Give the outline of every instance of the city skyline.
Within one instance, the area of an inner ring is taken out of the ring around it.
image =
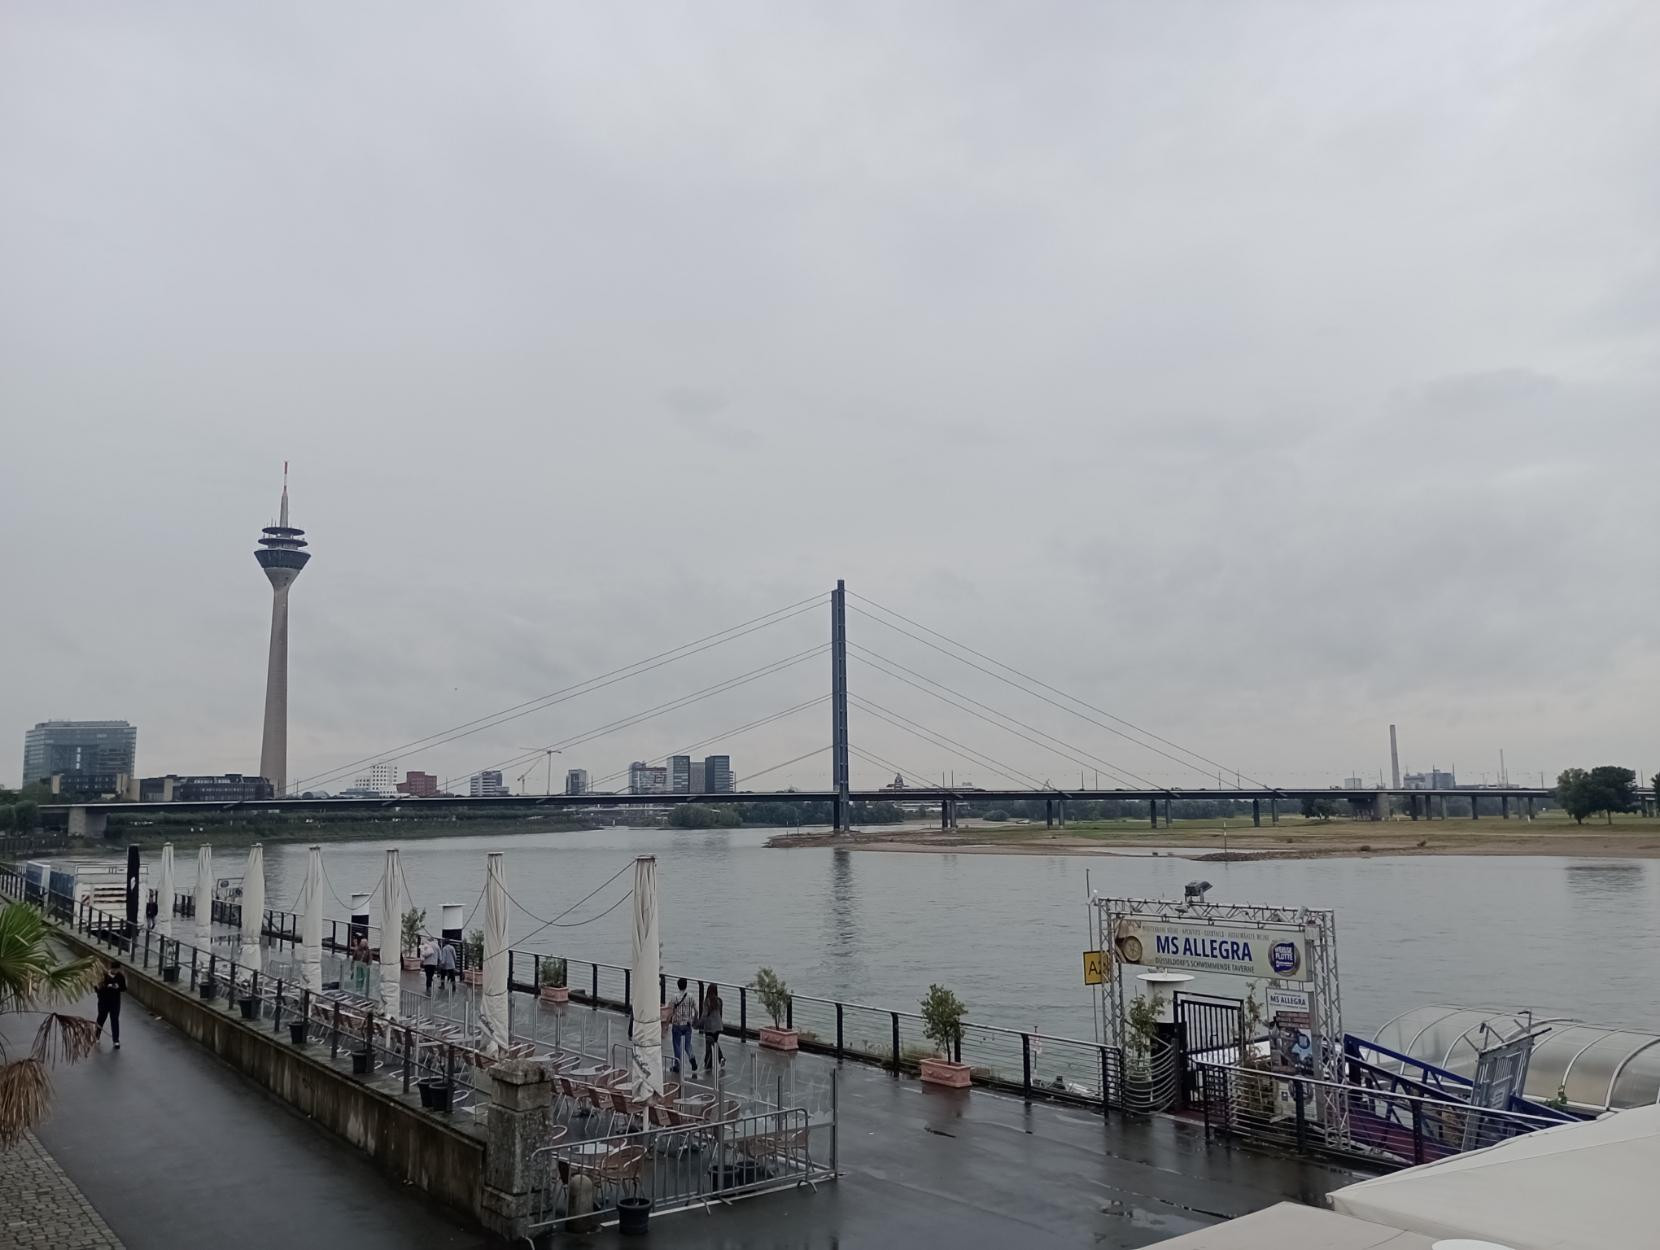
[[[1427,21],[1410,7],[1226,8],[1176,29],[1154,10],[1050,10],[1041,42],[988,13],[847,15],[837,48],[927,48],[925,64],[882,53],[855,85],[799,14],[718,34],[691,14],[665,15],[653,47],[688,47],[635,85],[600,74],[593,47],[637,47],[640,34],[610,10],[476,15],[481,74],[434,90],[451,36],[424,28],[383,64],[380,27],[361,13],[182,11],[168,41],[38,8],[18,12],[0,62],[23,107],[0,145],[20,194],[0,204],[10,332],[0,336],[9,442],[0,470],[0,518],[33,609],[0,619],[10,741],[44,716],[124,716],[143,727],[151,771],[246,775],[258,761],[270,613],[248,582],[246,532],[267,507],[275,464],[292,457],[306,525],[324,538],[290,642],[290,783],[595,675],[847,580],[850,588],[1240,772],[1311,785],[1389,767],[1381,725],[1399,723],[1403,760],[1520,776],[1610,760],[1653,773],[1645,692],[1660,684],[1659,591],[1634,545],[1655,519],[1640,467],[1660,460],[1649,157],[1660,134],[1660,88],[1644,60],[1656,16],[1472,1]],[[826,640],[816,614],[754,640],[423,756],[421,766],[448,781]],[[850,614],[849,638],[1160,783],[1201,778]],[[825,692],[812,663],[603,743],[605,760],[657,758]],[[1079,765],[976,722],[852,660],[849,689],[1041,778],[1076,780]],[[851,740],[900,768],[853,757],[855,778],[986,772],[855,707]],[[811,710],[732,740],[750,775],[827,743],[828,719]],[[760,779],[806,786],[829,774],[816,756]],[[383,65],[367,101],[356,57]]]

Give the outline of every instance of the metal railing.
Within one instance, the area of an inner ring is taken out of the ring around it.
[[[1328,1154],[1393,1167],[1430,1162],[1562,1123],[1559,1119],[1491,1109],[1380,1085],[1339,1084],[1309,1077],[1279,1074],[1265,1068],[1198,1063],[1198,1104],[1207,1133],[1233,1136],[1308,1153]]]
[[[1146,1097],[1126,1087],[1124,1062],[1119,1049],[1107,1044],[965,1021],[952,1058],[969,1066],[974,1083],[1036,1098],[1049,1098],[1099,1107],[1105,1115],[1113,1108],[1144,1110]],[[796,993],[788,1000],[783,1026],[796,1030],[801,1050],[880,1066],[897,1074],[917,1072],[920,1060],[935,1054],[920,1014]],[[564,957],[567,986],[573,1004],[627,1011],[633,1004],[632,970],[627,967],[516,949],[509,950],[509,991],[535,995],[543,962]],[[725,1003],[723,1035],[744,1040],[758,1039],[762,1025],[770,1024],[751,988],[739,982],[672,970],[660,974],[660,996],[667,1002],[667,991],[682,974],[700,992],[707,983],[734,989],[738,1001]]]
[[[569,1227],[573,1231],[618,1221],[620,1200],[630,1198],[649,1201],[651,1215],[661,1215],[833,1180],[836,1172],[834,1123],[815,1124],[804,1109],[783,1109],[747,1115],[728,1114],[714,1106],[700,1114],[666,1105],[638,1109],[644,1128],[590,1139],[562,1140],[534,1151],[530,1160],[537,1198],[532,1232]],[[815,1156],[814,1135],[827,1138]],[[563,1125],[555,1133],[568,1133]]]

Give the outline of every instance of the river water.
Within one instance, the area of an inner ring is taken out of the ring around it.
[[[1094,1036],[1091,992],[1082,985],[1080,952],[1087,947],[1086,882],[1102,895],[1178,898],[1186,881],[1209,879],[1212,900],[1330,908],[1336,912],[1342,1003],[1347,1031],[1368,1034],[1400,1011],[1431,1003],[1523,1008],[1660,1032],[1660,860],[1427,856],[1203,863],[1173,857],[859,852],[829,848],[765,849],[771,829],[690,831],[611,828],[570,833],[492,834],[412,840],[400,845],[408,889],[435,929],[443,901],[473,907],[481,896],[486,851],[503,850],[513,909],[512,940],[528,949],[620,965],[629,961],[630,909],[626,903],[601,916],[628,891],[628,871],[554,928],[531,933],[563,911],[643,853],[658,857],[665,967],[740,983],[765,963],[800,993],[910,1011],[932,981],[952,987],[967,1002],[974,1021],[1082,1038]],[[330,842],[323,853],[329,883],[338,899],[377,887],[389,841]],[[305,846],[289,842],[266,847],[268,907],[291,907],[304,876]],[[177,843],[177,889],[188,890],[194,881],[194,846]],[[216,875],[239,875],[246,851],[224,847],[213,856]],[[1239,995],[1241,982],[1217,977],[1207,988]],[[326,897],[325,916],[344,918],[346,907]]]

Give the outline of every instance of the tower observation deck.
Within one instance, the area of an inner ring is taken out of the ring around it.
[[[260,774],[272,783],[274,795],[281,797],[286,790],[288,599],[290,587],[310,558],[303,530],[289,525],[289,504],[287,488],[287,466],[286,461],[278,524],[264,527],[255,556],[272,586],[273,600],[260,769]]]

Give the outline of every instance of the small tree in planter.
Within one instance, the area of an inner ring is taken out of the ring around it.
[[[967,1088],[971,1082],[970,1067],[957,1061],[962,1035],[962,1023],[966,1010],[965,1004],[949,989],[933,983],[920,1003],[925,1035],[936,1047],[937,1054],[920,1060],[919,1066],[923,1082],[954,1088]]]
[[[1124,1082],[1124,1101],[1131,1110],[1148,1110],[1153,1105],[1153,1057],[1161,1041],[1157,1030],[1165,1000],[1156,992],[1152,996],[1136,995],[1129,1004],[1126,1013],[1127,1023]]]
[[[792,1016],[791,996],[786,983],[769,968],[763,967],[758,970],[752,986],[772,1021],[771,1027],[763,1026],[760,1031],[760,1045],[786,1051],[799,1050],[799,1034],[790,1024]]]
[[[417,971],[420,966],[419,950],[426,913],[425,909],[416,909],[412,908],[403,912],[401,919],[401,966],[406,971]]]
[[[484,931],[480,929],[472,929],[466,936],[462,944],[463,967],[462,974],[462,981],[469,985],[479,985],[482,981],[482,967],[484,956]]]
[[[569,990],[567,984],[567,963],[565,959],[549,957],[540,960],[539,979],[539,996],[546,1003],[561,1004],[569,1001]]]

